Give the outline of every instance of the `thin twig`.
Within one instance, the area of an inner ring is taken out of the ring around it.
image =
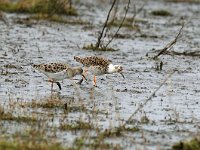
[[[180,55],[185,56],[198,57],[200,57],[200,52],[198,51],[186,51],[182,52],[170,51],[166,51],[165,54],[174,56],[175,55],[182,56]]]
[[[155,56],[154,55],[154,59],[155,59],[166,52],[166,51],[171,49],[176,43],[178,39],[179,38],[182,31],[184,27],[184,23],[183,22],[182,26],[174,40],[173,40],[169,43],[162,49],[161,49],[157,51],[161,51]]]
[[[111,7],[109,11],[105,22],[101,32],[97,40],[96,47],[96,48],[100,48],[99,47],[101,43],[101,40],[105,29],[107,26],[110,15],[111,12],[117,0],[114,0]]]
[[[130,3],[130,0],[129,0],[127,6],[124,17],[123,18],[123,19],[120,24],[117,30],[110,40],[108,42],[105,47],[106,49],[107,47],[113,40],[121,28],[123,24],[125,19],[126,19],[126,16],[128,12]]]
[[[116,17],[118,9],[119,4],[119,0],[117,0],[114,11],[113,12],[113,16],[112,14],[111,18],[112,16],[111,21],[110,20],[108,24],[112,24],[114,21]]]
[[[149,97],[143,104],[138,107],[135,111],[128,119],[122,126],[122,127],[126,127],[124,126],[131,121],[131,120],[139,111],[140,110],[144,107],[147,103],[148,102],[153,98],[158,90],[160,90],[160,89],[166,82],[170,77],[171,79],[171,77],[176,71],[175,69],[173,72],[168,75],[168,76],[160,85]]]

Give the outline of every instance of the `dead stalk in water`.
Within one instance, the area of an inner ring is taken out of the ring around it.
[[[172,77],[171,76],[177,71],[175,69],[173,72],[168,75],[168,76],[160,85],[149,97],[145,102],[136,109],[134,113],[132,113],[132,114],[128,119],[123,125],[124,128],[125,126],[125,125],[129,123],[136,114],[147,104],[147,101],[148,103],[151,99],[152,101],[152,99],[155,95],[157,91],[159,91],[161,87],[165,84],[168,79]]]
[[[109,11],[105,22],[101,32],[99,36],[98,37],[96,45],[96,48],[99,48],[102,42],[102,36],[103,38],[104,31],[106,28],[107,27],[109,18],[112,10],[117,0],[114,0]]]
[[[116,18],[117,13],[119,8],[119,0],[117,0],[115,7],[111,16],[111,21],[108,23],[113,23]]]
[[[198,51],[189,51],[191,52],[187,51],[182,52],[170,51],[166,51],[165,54],[173,56],[175,55],[182,56],[187,56],[196,57],[200,57],[200,52]]]
[[[176,36],[174,40],[173,40],[169,43],[162,49],[158,50],[159,52],[156,56],[152,57],[155,59],[159,57],[159,56],[164,54],[168,51],[172,49],[172,48],[176,43],[180,36],[184,27],[184,23],[183,23],[181,28]]]
[[[105,47],[106,49],[108,46],[113,40],[118,33],[122,26],[124,22],[124,20],[125,20],[129,9],[130,1],[131,0],[129,0],[127,6],[126,11],[125,9],[125,14],[117,30],[110,40],[108,42]]]

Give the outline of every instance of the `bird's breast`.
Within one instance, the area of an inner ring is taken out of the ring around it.
[[[66,76],[66,72],[64,71],[60,72],[54,73],[47,72],[44,74],[55,81],[60,81],[64,79],[68,78],[68,76]]]
[[[91,73],[97,76],[100,75],[106,74],[106,68],[102,66],[90,66],[89,71],[93,72]]]

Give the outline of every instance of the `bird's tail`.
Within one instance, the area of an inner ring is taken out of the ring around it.
[[[33,64],[32,67],[38,70],[44,69],[44,66],[40,64],[39,65]]]
[[[77,62],[82,63],[82,58],[79,56],[74,56],[74,58]]]
[[[37,69],[39,66],[40,65],[33,64],[32,67]]]

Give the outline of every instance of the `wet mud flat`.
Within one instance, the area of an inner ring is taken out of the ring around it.
[[[23,20],[29,15],[25,14],[6,14],[8,25],[0,20],[0,70],[1,74],[0,83],[0,113],[5,117],[1,117],[0,126],[1,138],[7,139],[28,135],[38,135],[48,141],[59,143],[64,146],[69,147],[74,145],[79,148],[82,146],[93,149],[95,146],[101,149],[109,148],[124,149],[171,149],[172,145],[182,140],[191,139],[199,135],[200,123],[200,104],[199,100],[200,92],[200,69],[199,56],[172,55],[164,54],[155,60],[151,57],[157,54],[155,50],[161,49],[175,37],[181,27],[182,22],[186,22],[180,38],[171,51],[180,52],[198,52],[200,48],[200,16],[199,3],[178,3],[162,1],[140,1],[134,3],[138,8],[144,5],[143,10],[136,16],[138,29],[136,30],[124,27],[119,32],[120,36],[113,41],[110,46],[117,50],[115,51],[100,51],[86,50],[81,47],[96,42],[98,32],[101,28],[104,22],[111,3],[98,1],[86,1],[76,6],[80,14],[79,18],[88,23],[86,24],[68,24],[45,21],[39,21],[31,20],[31,23],[22,23],[18,20]],[[92,87],[92,76],[88,77],[90,85],[84,82],[80,85],[76,84],[81,78],[81,76],[74,77],[74,80],[64,80],[62,84],[63,89],[59,91],[58,87],[54,85],[55,91],[51,95],[50,84],[44,80],[48,79],[42,74],[32,68],[33,64],[56,62],[65,62],[73,66],[81,65],[72,60],[75,55],[85,56],[92,55],[102,56],[111,59],[114,63],[123,65],[125,80],[118,74],[105,75],[97,77],[97,81],[98,87]],[[160,9],[169,11],[172,15],[166,16],[153,15],[152,12]],[[133,12],[133,3],[127,16],[131,16]],[[158,70],[157,65],[163,63],[162,70]],[[118,128],[126,123],[126,129],[122,130]],[[103,140],[104,146],[99,147]]]

